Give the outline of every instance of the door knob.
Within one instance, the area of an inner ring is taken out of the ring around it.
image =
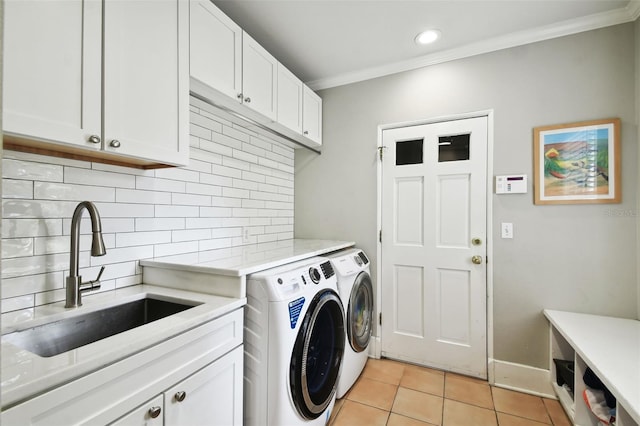
[[[473,238],[472,240],[472,244],[474,245],[478,245],[482,244],[482,240],[479,238]]]
[[[482,262],[482,257],[477,255],[473,256],[472,255],[471,262],[475,264],[481,264]]]
[[[160,415],[161,411],[161,407],[155,406],[148,410],[148,413],[151,418],[156,418]]]

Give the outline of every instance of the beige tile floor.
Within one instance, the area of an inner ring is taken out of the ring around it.
[[[361,376],[348,393],[336,403],[329,424],[333,426],[385,426],[414,426],[427,425],[450,426],[538,426],[542,425],[571,426],[570,422],[558,401],[503,389],[491,386],[485,381],[390,360],[369,359]]]

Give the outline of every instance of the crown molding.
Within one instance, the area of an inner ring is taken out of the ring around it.
[[[397,73],[429,66],[501,50],[606,27],[634,21],[640,16],[640,0],[631,0],[626,7],[610,11],[569,20],[558,23],[529,30],[516,32],[503,36],[489,39],[452,49],[402,61],[322,79],[305,82],[309,87],[315,91],[359,82]]]

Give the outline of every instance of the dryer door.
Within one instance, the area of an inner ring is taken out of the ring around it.
[[[373,290],[370,275],[366,272],[361,272],[355,279],[349,298],[347,313],[347,326],[349,341],[351,346],[355,352],[361,352],[366,349],[369,343],[372,331],[373,311]]]
[[[332,401],[334,395],[345,348],[344,312],[339,297],[336,292],[327,289],[320,292],[313,298],[305,315],[296,339],[291,359],[289,377],[292,398],[298,412],[303,417],[307,419],[315,419],[321,415]]]

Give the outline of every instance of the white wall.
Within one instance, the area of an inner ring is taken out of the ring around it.
[[[635,44],[634,48],[636,61],[635,68],[636,118],[636,124],[638,127],[638,134],[637,141],[640,146],[640,19],[635,21]],[[636,182],[638,194],[638,200],[636,211],[637,222],[636,225],[638,235],[637,252],[637,286],[637,317],[640,321],[640,172]],[[637,165],[640,169],[640,149],[638,149],[638,156]]]
[[[373,271],[377,267],[376,182],[377,127],[382,124],[416,120],[490,109],[494,109],[494,174],[525,173],[532,177],[532,129],[538,126],[618,116],[622,121],[622,204],[534,206],[531,184],[527,195],[492,196],[494,253],[491,259],[494,270],[494,355],[496,359],[548,369],[548,327],[541,310],[548,308],[632,317],[637,316],[636,245],[636,220],[633,216],[636,206],[637,156],[634,78],[634,25],[627,24],[528,45],[321,91],[324,102],[323,151],[321,157],[302,153],[296,155],[295,232],[297,238],[328,238],[354,241],[372,257]],[[501,240],[498,233],[500,222],[513,222],[514,240]]]
[[[85,200],[94,201],[100,211],[107,254],[103,257],[89,257],[90,223],[85,212],[82,227],[80,272],[85,280],[96,278],[100,265],[107,265],[102,280],[103,291],[138,284],[142,278],[137,259],[231,247],[252,243],[293,238],[294,151],[216,116],[214,109],[199,100],[191,98],[191,144],[189,167],[143,170],[8,151],[3,152],[2,280],[1,289],[3,319],[10,315],[29,315],[32,307],[64,299],[64,277],[68,275],[70,219],[77,202]],[[244,230],[249,233],[248,241],[242,239]]]

